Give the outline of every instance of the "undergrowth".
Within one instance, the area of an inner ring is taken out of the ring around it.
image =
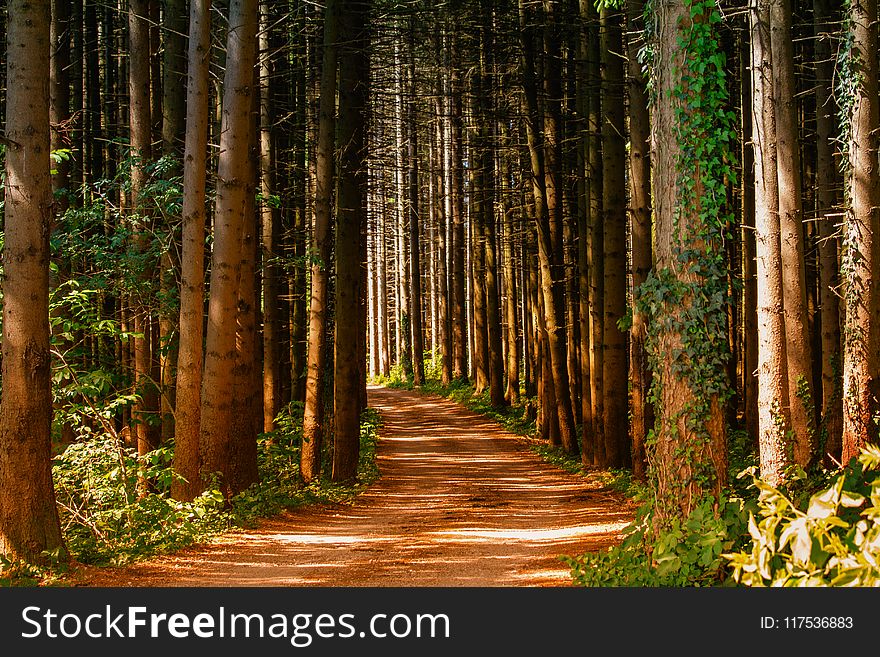
[[[101,433],[70,445],[54,459],[53,472],[56,496],[65,544],[72,559],[80,563],[98,565],[121,565],[158,554],[171,552],[234,528],[252,526],[258,518],[272,516],[286,509],[314,503],[348,502],[379,477],[375,454],[380,423],[377,411],[368,408],[361,416],[360,463],[356,482],[348,486],[331,482],[328,477],[305,487],[299,480],[299,455],[302,436],[302,405],[290,404],[278,417],[275,431],[258,436],[258,462],[260,481],[227,502],[219,490],[208,490],[191,503],[174,500],[168,492],[174,475],[171,465],[173,442],[142,457],[110,435]],[[47,555],[50,566],[42,567],[0,559],[0,585],[25,585],[61,583],[65,568],[63,559],[59,555]],[[155,492],[138,494],[139,476],[154,482]],[[328,449],[324,457],[328,462],[332,457]]]
[[[756,476],[754,464],[741,471],[722,500],[705,499],[684,521],[674,520],[659,530],[654,524],[652,503],[648,499],[638,510],[635,521],[625,529],[623,543],[603,551],[565,558],[575,584],[585,586],[853,586],[880,585],[880,449],[870,444],[859,458],[837,473],[816,468],[808,473],[793,471],[785,488],[774,488]],[[750,462],[754,456],[732,444],[730,454]],[[742,439],[734,433],[731,441]]]

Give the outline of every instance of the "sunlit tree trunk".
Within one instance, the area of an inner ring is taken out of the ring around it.
[[[254,127],[251,119],[253,84],[258,16],[258,0],[232,0],[230,6],[220,148],[211,271],[206,350],[201,400],[201,434],[200,439],[201,470],[204,484],[219,473],[221,490],[230,494],[230,464],[235,384],[234,370],[238,361],[236,334],[242,254],[242,243],[246,221],[247,198],[254,193],[250,154],[251,136]]]
[[[334,157],[336,118],[337,56],[339,23],[342,15],[340,0],[330,0],[326,6],[324,22],[324,45],[320,97],[319,121],[314,182],[315,186],[315,219],[312,251],[314,259],[311,269],[311,296],[309,309],[308,360],[300,469],[303,480],[308,483],[316,479],[321,471],[321,448],[324,429],[324,390],[329,289],[332,247],[331,212],[335,164]]]
[[[9,1],[6,40],[8,45],[5,132],[6,137],[3,277],[2,399],[0,403],[0,553],[13,560],[20,559],[33,563],[47,561],[46,551],[64,556],[64,545],[55,503],[51,467],[51,431],[52,409],[51,364],[49,341],[49,232],[53,216],[50,178],[49,79],[50,30],[50,5],[48,1]]]
[[[848,56],[858,63],[859,81],[855,84],[853,103],[849,114],[850,132],[848,147],[849,173],[847,192],[850,208],[844,224],[844,265],[842,269],[845,289],[846,311],[844,333],[842,463],[848,463],[866,443],[876,441],[877,431],[873,423],[877,411],[878,379],[878,349],[880,285],[876,282],[880,241],[880,169],[877,162],[880,136],[880,115],[878,111],[878,17],[876,0],[851,0],[849,7],[852,45]]]
[[[643,1],[636,0],[628,5],[628,39],[627,43],[628,61],[627,81],[629,118],[629,175],[630,201],[629,206],[632,252],[632,285],[634,296],[645,281],[652,267],[651,181],[649,152],[650,130],[646,84],[638,57],[640,45],[633,33],[642,25]],[[630,332],[630,378],[632,389],[631,421],[632,425],[632,465],[634,478],[642,480],[646,477],[646,463],[645,442],[654,422],[653,407],[648,398],[651,378],[645,346],[647,318],[634,307],[632,326]]]
[[[208,69],[210,58],[210,0],[197,0],[190,4],[186,129],[183,169],[184,180],[180,302],[180,336],[177,367],[177,386],[175,410],[175,446],[173,466],[177,476],[172,484],[172,495],[179,500],[192,500],[200,492],[199,461],[200,413],[204,331],[203,326],[206,183],[209,91],[208,82]]]
[[[769,24],[770,9],[769,0],[752,0],[750,7],[752,92],[752,137],[755,165],[755,223],[758,337],[758,415],[761,474],[773,484],[779,484],[790,461],[786,441],[786,433],[790,427],[789,396],[781,267],[782,262],[779,224],[775,113],[773,105],[773,81]]]

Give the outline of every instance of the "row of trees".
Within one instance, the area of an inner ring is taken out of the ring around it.
[[[185,500],[218,485],[228,497],[256,480],[256,435],[268,431],[292,401],[303,405],[302,479],[315,481],[330,447],[334,481],[356,476],[359,412],[366,405],[366,376],[469,381],[497,407],[526,399],[542,437],[592,466],[627,467],[653,483],[660,517],[680,516],[726,485],[728,429],[746,430],[759,448],[762,475],[779,484],[797,467],[847,460],[872,438],[880,299],[873,290],[878,202],[876,2],[857,2],[842,13],[824,0],[792,6],[782,0],[756,0],[739,12],[705,0],[629,1],[621,8],[571,0],[486,0],[441,4],[328,0],[323,8],[304,2],[141,0],[99,4],[90,0],[5,3],[5,200],[3,401],[0,420],[0,551],[32,558],[61,544],[53,509],[50,464],[50,374],[74,392],[55,396],[56,436],[63,444],[87,426],[63,408],[104,403],[105,426],[145,454],[174,441],[175,497]],[[102,371],[116,397],[83,388]]]

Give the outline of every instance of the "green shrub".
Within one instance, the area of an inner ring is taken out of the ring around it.
[[[880,463],[880,447],[868,444],[858,459],[837,476],[829,487],[812,495],[805,511],[779,490],[755,477],[753,483],[759,491],[757,519],[750,513],[748,527],[751,545],[740,551],[723,555],[732,563],[734,580],[746,586],[880,586]]]
[[[233,497],[228,505],[219,489],[208,490],[192,502],[180,502],[170,497],[169,490],[174,474],[172,467],[173,442],[139,458],[134,450],[121,446],[118,438],[106,433],[83,433],[84,439],[72,444],[55,458],[53,467],[56,495],[64,537],[71,555],[80,562],[102,565],[117,565],[155,554],[171,551],[208,538],[231,527],[252,524],[257,518],[270,516],[288,508],[314,502],[346,502],[379,476],[375,456],[379,424],[378,414],[370,408],[364,412],[361,421],[361,450],[357,484],[345,486],[331,483],[326,477],[306,487],[299,480],[299,459],[302,431],[302,405],[294,403],[284,409],[277,419],[275,432],[258,436],[258,463],[260,482]],[[141,495],[138,486],[139,477],[152,481],[156,491]]]
[[[207,491],[191,503],[174,500],[162,488],[167,488],[173,475],[170,466],[171,450],[165,447],[140,458],[134,450],[121,446],[116,438],[101,433],[86,441],[74,443],[55,459],[53,469],[56,497],[64,537],[71,555],[81,562],[105,565],[125,563],[139,557],[182,547],[205,538],[229,526],[229,517],[223,510],[224,501],[221,492],[214,490]],[[138,475],[155,480],[161,492],[138,496]]]
[[[711,586],[725,583],[727,573],[723,553],[732,549],[745,532],[748,504],[741,499],[731,498],[722,502],[720,514],[716,514],[714,501],[708,499],[696,507],[684,522],[676,519],[655,533],[652,507],[646,503],[638,510],[636,520],[624,530],[625,537],[621,545],[599,552],[587,553],[578,557],[563,557],[569,566],[574,584],[593,587],[618,586],[647,586],[654,587]]]

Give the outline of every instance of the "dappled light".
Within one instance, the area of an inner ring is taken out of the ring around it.
[[[567,475],[525,449],[520,439],[452,401],[407,391],[370,387],[369,401],[383,419],[378,457],[381,478],[351,505],[334,505],[290,511],[263,523],[258,530],[220,538],[213,545],[126,569],[96,582],[102,584],[240,586],[290,585],[307,586],[557,586],[571,584],[568,568],[559,558],[615,544],[632,515],[618,494],[601,489],[584,477]]]

